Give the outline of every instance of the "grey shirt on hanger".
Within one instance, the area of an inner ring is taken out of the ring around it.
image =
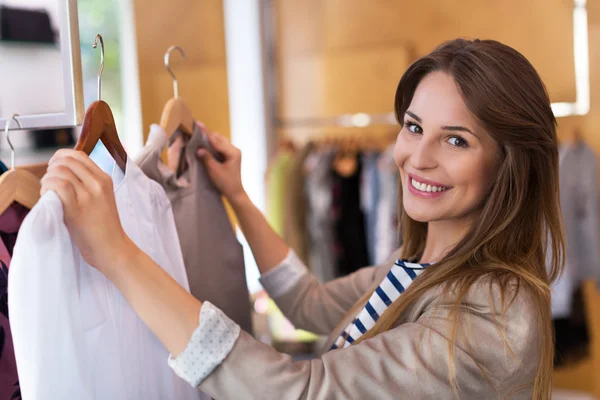
[[[197,126],[183,153],[187,162],[187,168],[179,178],[160,160],[161,153],[167,144],[167,135],[159,125],[152,125],[146,145],[136,159],[136,163],[148,177],[158,182],[164,189],[172,205],[173,213],[182,251],[191,293],[201,301],[209,301],[222,310],[245,330],[251,333],[251,308],[245,274],[245,266],[242,248],[237,240],[220,195],[210,179],[204,166],[195,155],[197,149],[203,146],[205,136]]]

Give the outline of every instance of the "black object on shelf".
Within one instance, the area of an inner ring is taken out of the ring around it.
[[[74,128],[66,128],[62,129],[48,129],[31,131],[30,134],[32,136],[34,143],[34,148],[39,149],[51,148],[66,147],[72,147],[75,145],[74,132]]]
[[[0,40],[21,42],[38,43],[56,43],[56,36],[52,26],[48,12],[43,10],[35,10],[15,8],[6,6],[0,6]]]

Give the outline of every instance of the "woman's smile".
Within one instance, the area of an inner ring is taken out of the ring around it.
[[[418,176],[412,174],[408,174],[408,183],[407,185],[410,193],[419,197],[426,198],[438,198],[444,195],[448,191],[453,188],[450,186],[446,186],[440,183],[422,178]]]

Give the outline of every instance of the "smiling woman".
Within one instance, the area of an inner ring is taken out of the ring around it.
[[[321,285],[270,226],[250,200],[241,183],[241,152],[221,136],[209,134],[210,143],[225,159],[221,164],[204,151],[198,153],[216,187],[232,204],[260,271],[263,286],[295,327],[330,335],[321,358],[297,362],[252,338],[215,306],[186,292],[128,238],[120,224],[111,181],[86,155],[70,150],[57,152],[43,181],[43,191],[55,190],[63,202],[65,224],[86,261],[109,278],[172,354],[168,363],[180,377],[215,398],[336,399],[374,399],[487,398],[550,399],[553,354],[549,286],[562,269],[564,247],[558,197],[558,157],[555,121],[543,83],[531,64],[517,51],[498,42],[455,40],[444,44],[409,67],[401,79],[396,92],[396,115],[403,124],[394,153],[401,177],[399,208],[404,244],[388,262]],[[545,262],[548,251],[552,253],[549,271]]]
[[[452,75],[439,71],[427,75],[418,86],[403,121],[403,128],[398,137],[395,150],[395,159],[399,169],[405,195],[402,202],[406,211],[414,220],[430,223],[429,228],[435,230],[435,224],[448,220],[453,222],[443,230],[457,237],[472,224],[482,206],[484,197],[497,174],[501,159],[498,145],[470,112],[462,99],[459,89]],[[452,228],[453,232],[448,232],[448,228]]]

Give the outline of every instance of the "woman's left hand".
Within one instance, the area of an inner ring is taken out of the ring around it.
[[[63,203],[64,215],[64,220],[72,239],[78,247],[83,257],[87,263],[106,273],[106,269],[115,264],[115,258],[123,255],[130,241],[123,229],[118,215],[111,177],[105,173],[84,153],[80,151],[64,149],[57,151],[49,162],[47,174],[42,178],[42,194],[49,190],[55,191]]]

